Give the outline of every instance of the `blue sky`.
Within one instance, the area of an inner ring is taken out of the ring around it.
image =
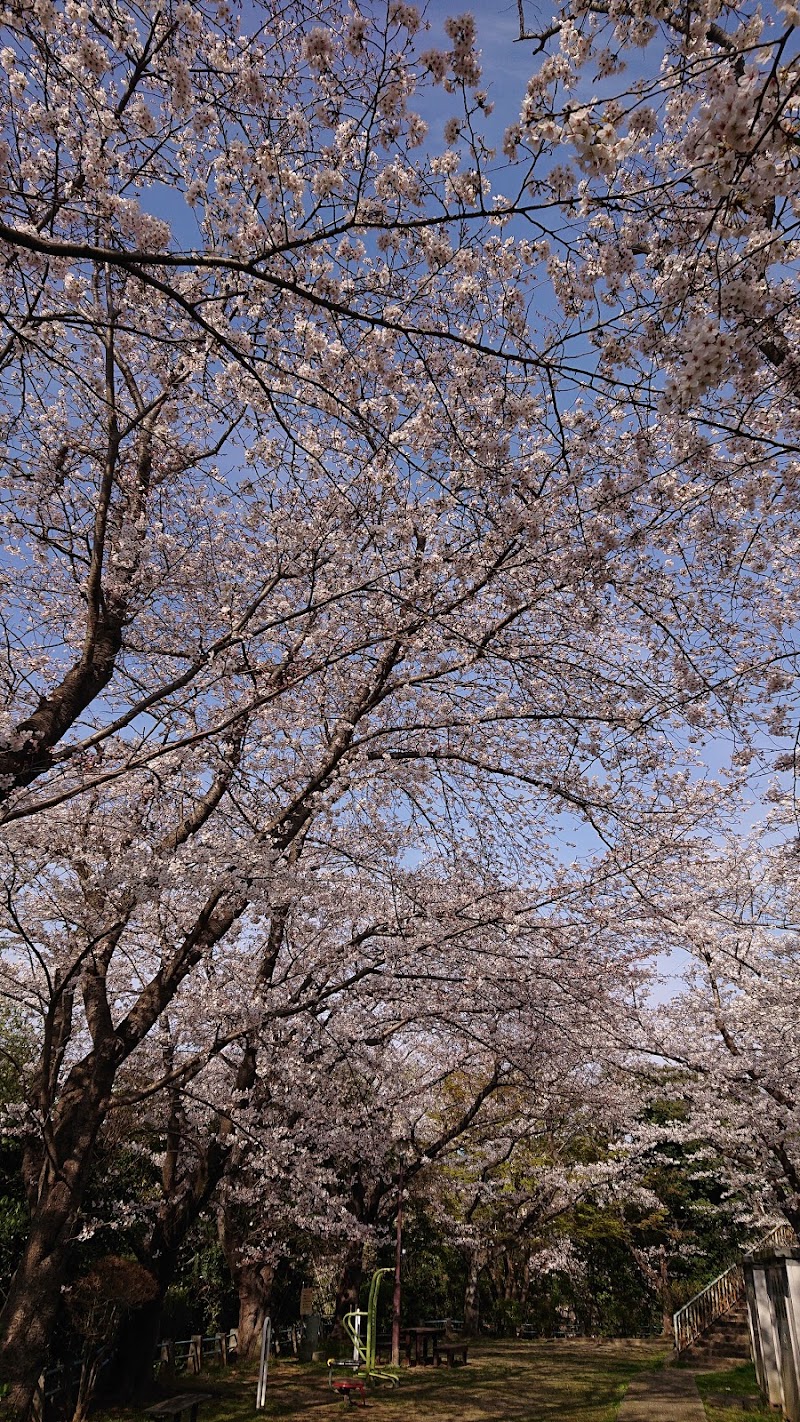
[[[431,28],[420,47],[451,47],[444,31],[444,23],[449,16],[467,11],[475,16],[478,35],[478,46],[482,53],[484,83],[496,109],[486,124],[488,136],[500,149],[505,128],[518,117],[521,100],[534,65],[531,43],[518,43],[519,24],[516,0],[502,0],[496,4],[483,0],[471,5],[454,3],[450,0],[432,0],[425,9],[425,16]],[[434,100],[425,106],[425,115],[432,124],[431,140],[435,148],[441,143],[441,130],[446,119],[456,112],[456,98],[437,88]],[[529,5],[530,16],[550,19],[551,10],[543,11],[540,6]],[[435,116],[440,120],[440,132],[435,133]]]

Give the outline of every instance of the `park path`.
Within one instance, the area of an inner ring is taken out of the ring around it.
[[[668,1367],[633,1379],[618,1412],[618,1422],[705,1422],[706,1415],[692,1374]]]

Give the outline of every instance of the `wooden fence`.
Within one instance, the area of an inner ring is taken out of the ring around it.
[[[160,1378],[173,1377],[182,1372],[196,1374],[209,1365],[227,1366],[238,1354],[238,1330],[232,1330],[205,1335],[192,1335],[189,1339],[179,1340],[165,1339],[158,1345],[155,1362],[156,1375]]]
[[[163,1381],[182,1373],[194,1374],[211,1365],[226,1366],[237,1357],[238,1336],[237,1329],[205,1335],[196,1335],[184,1340],[164,1340],[158,1345],[155,1361],[155,1375]],[[79,1391],[84,1360],[80,1358],[70,1358],[48,1368],[41,1376],[35,1393],[30,1422],[69,1422],[74,1413]],[[114,1359],[110,1353],[99,1362],[99,1372],[108,1367]]]

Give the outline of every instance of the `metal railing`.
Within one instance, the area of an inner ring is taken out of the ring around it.
[[[729,1311],[744,1294],[744,1275],[741,1261],[737,1262],[714,1279],[673,1315],[673,1327],[676,1352],[680,1354],[708,1329],[717,1319]],[[755,1245],[745,1253],[744,1258],[749,1258],[764,1250],[797,1243],[795,1233],[788,1224],[783,1223],[776,1226]]]

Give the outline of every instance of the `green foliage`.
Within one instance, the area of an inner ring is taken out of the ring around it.
[[[587,1203],[576,1210],[571,1221],[570,1236],[585,1267],[585,1273],[575,1300],[579,1331],[602,1336],[645,1336],[660,1332],[661,1322],[658,1302],[634,1258],[622,1216],[611,1211],[598,1208]]]
[[[22,1146],[15,1136],[3,1133],[4,1108],[16,1105],[24,1099],[24,1072],[33,1057],[33,1046],[30,1034],[21,1016],[6,1009],[0,1009],[0,1301],[5,1296],[27,1234],[29,1215],[22,1179]]]
[[[198,1332],[209,1333],[234,1326],[238,1317],[238,1305],[224,1256],[216,1236],[213,1219],[206,1217],[198,1222],[187,1238],[179,1256],[175,1280],[167,1291],[161,1325],[162,1337],[185,1339]]]
[[[404,1321],[414,1322],[428,1318],[461,1318],[463,1311],[466,1280],[466,1266],[462,1253],[447,1242],[421,1207],[417,1206],[407,1212],[403,1235],[402,1292],[402,1316]],[[388,1327],[391,1315],[391,1290],[387,1285],[382,1292],[379,1326],[384,1332],[384,1324]],[[394,1248],[389,1245],[381,1252],[380,1265],[393,1268],[395,1260]]]
[[[737,1258],[747,1244],[746,1201],[728,1187],[720,1162],[704,1151],[702,1142],[687,1145],[667,1143],[653,1153],[652,1165],[643,1174],[642,1185],[655,1196],[656,1203],[649,1209],[624,1208],[624,1218],[632,1245],[648,1249],[661,1248],[667,1257],[672,1307],[678,1307]]]

